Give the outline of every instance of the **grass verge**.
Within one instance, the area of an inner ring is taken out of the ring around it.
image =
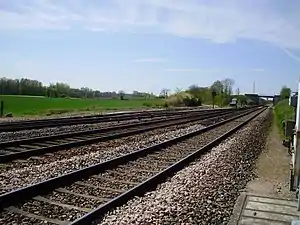
[[[293,107],[289,105],[289,101],[288,99],[284,99],[279,102],[278,103],[274,108],[274,111],[276,123],[280,131],[280,133],[283,137],[284,136],[284,132],[283,123],[284,120],[293,120],[295,115],[294,107]]]
[[[164,106],[165,101],[161,99],[130,99],[126,100],[112,99],[84,99],[62,98],[49,98],[45,97],[23,96],[18,96],[0,95],[0,101],[3,100],[4,102],[4,114],[12,113],[14,117],[15,116],[23,116],[46,115],[50,115],[67,113],[74,112],[91,111],[95,111],[124,110],[136,109],[151,108],[158,108]]]

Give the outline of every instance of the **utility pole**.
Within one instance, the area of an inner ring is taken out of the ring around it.
[[[256,90],[254,89],[256,89],[255,82],[254,80],[253,85],[253,93],[254,95]]]
[[[213,106],[213,110],[215,107],[215,98],[217,93],[215,93],[217,92],[213,90],[212,93]]]
[[[0,104],[0,117],[3,117],[4,113],[4,101],[1,101]]]
[[[293,167],[292,174],[293,177],[292,182],[293,180],[292,186],[294,190],[297,190],[298,205],[297,209],[300,210],[300,197],[299,193],[300,173],[300,100],[299,96],[300,92],[300,81],[298,84],[298,93],[296,113],[296,120],[294,136],[294,141],[293,145],[294,149],[292,153],[292,163]]]

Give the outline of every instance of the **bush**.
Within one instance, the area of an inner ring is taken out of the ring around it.
[[[294,109],[293,107],[289,105],[289,101],[288,99],[284,99],[284,100],[279,101],[277,105],[275,106],[274,110],[276,122],[277,125],[280,130],[280,131],[282,135],[284,131],[282,125],[285,120],[290,120],[294,119],[295,113]]]
[[[67,113],[74,111],[75,110],[69,109],[50,109],[49,111],[48,109],[46,115],[48,116]]]
[[[65,94],[61,94],[60,97],[63,98],[67,98],[69,97]]]
[[[202,104],[202,103],[201,99],[195,98],[196,97],[189,98],[187,97],[183,99],[184,105],[187,106],[193,107],[196,106],[201,106]]]
[[[187,107],[201,106],[202,104],[202,103],[201,99],[195,97],[190,94],[185,92],[182,92],[175,95],[170,96],[167,100],[168,105],[173,106],[177,106],[175,107],[182,106],[189,106]]]
[[[147,102],[145,102],[144,101],[143,106],[148,107],[152,107],[153,105],[154,104]]]
[[[166,102],[170,105],[173,106],[182,106],[184,105],[182,101],[182,99],[181,99],[177,96],[172,96],[168,98]]]

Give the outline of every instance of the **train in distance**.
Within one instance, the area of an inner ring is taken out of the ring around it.
[[[236,98],[233,98],[230,103],[229,105],[232,106],[237,106],[237,102],[238,102]]]

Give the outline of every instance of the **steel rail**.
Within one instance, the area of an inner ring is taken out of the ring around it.
[[[113,114],[108,114],[98,115],[87,117],[61,118],[53,119],[33,120],[8,122],[0,123],[0,132],[10,132],[23,130],[36,129],[48,127],[53,127],[70,125],[87,124],[106,122],[117,121],[124,121],[134,119],[141,119],[157,117],[170,116],[186,114],[190,113],[205,112],[214,111],[212,110],[186,110],[182,111],[163,111],[143,112],[129,113],[117,115]],[[229,111],[232,109],[218,109],[217,111]]]
[[[75,116],[67,117],[53,118],[35,119],[37,120],[32,119],[23,121],[18,121],[4,122],[0,124],[8,124],[6,125],[12,124],[16,124],[25,123],[23,124],[34,122],[39,122],[56,121],[60,121],[76,119],[93,118],[114,117],[136,115],[145,114],[158,113],[164,113],[168,115],[169,114],[183,112],[203,111],[216,110],[225,110],[221,108],[219,109],[177,109],[171,109],[151,110],[138,111],[118,112],[111,113],[97,114],[89,115]]]
[[[0,211],[9,206],[18,204],[35,196],[51,192],[52,191],[57,188],[69,185],[75,182],[93,175],[118,166],[141,157],[147,155],[151,153],[175,144],[179,142],[203,133],[225,124],[242,117],[254,112],[258,110],[259,112],[254,115],[257,115],[263,110],[260,109],[250,110],[241,114],[212,125],[166,141],[151,146],[107,161],[79,170],[63,175],[35,184],[22,188],[0,195]],[[93,213],[87,217],[83,217],[85,221],[92,217],[96,215]],[[130,194],[126,195],[121,198],[123,199]],[[98,208],[97,208],[97,210],[103,210]],[[250,117],[254,119],[254,116]],[[113,205],[113,202],[109,203]]]
[[[102,205],[90,212],[86,214],[82,217],[68,224],[71,225],[83,225],[90,224],[97,219],[103,217],[107,213],[115,208],[124,204],[135,196],[140,196],[149,191],[155,189],[157,185],[161,183],[174,174],[186,166],[200,156],[207,152],[233,134],[248,123],[255,118],[260,114],[268,108],[265,108],[254,115],[245,121],[242,122],[224,134],[218,137],[214,140],[184,158],[167,168],[143,182],[118,196],[106,203]]]
[[[144,132],[152,130],[194,121],[208,119],[213,119],[217,117],[233,114],[230,112],[211,112],[207,113],[198,114],[188,117],[189,116],[171,118],[145,122],[116,126],[100,129],[55,135],[33,138],[4,142],[0,142],[0,150],[9,152],[6,154],[0,155],[0,163],[5,163],[13,160],[26,158],[43,154],[56,152],[56,151],[68,149],[76,146],[80,146],[103,141],[111,140]],[[113,132],[110,134],[106,133],[108,132]],[[235,113],[242,112],[240,111]]]

